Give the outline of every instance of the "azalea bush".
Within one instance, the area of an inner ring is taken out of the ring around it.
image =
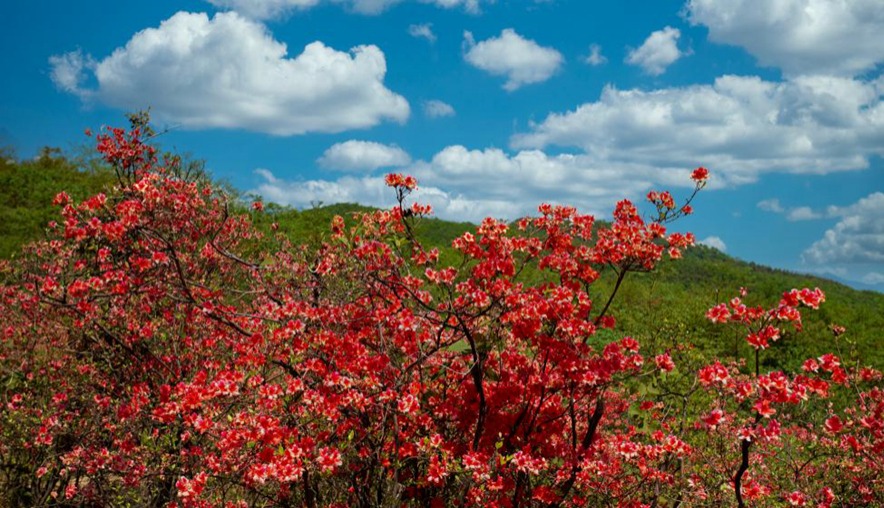
[[[699,361],[682,347],[643,355],[638,339],[619,335],[611,304],[629,272],[651,272],[664,257],[678,258],[694,236],[666,231],[668,223],[692,211],[690,202],[710,176],[704,167],[693,171],[694,192],[680,205],[668,191],[648,194],[655,213],[646,219],[630,201],[619,201],[609,225],[566,206],[540,205],[538,215],[510,224],[488,218],[452,243],[459,260],[450,264],[420,242],[415,225],[432,210],[408,199],[418,182],[406,175],[387,175],[395,206],[334,219],[324,242],[307,246],[255,227],[250,216],[263,213],[261,202],[245,212],[205,179],[189,180],[176,169],[177,159],[160,156],[136,129],[110,129],[97,136],[99,151],[117,173],[116,187],[81,202],[57,195],[61,216],[45,241],[31,244],[17,260],[1,265],[0,308],[0,491],[10,506],[732,506],[869,506],[884,503],[884,395],[878,370],[842,363],[834,350],[808,360],[801,372],[762,372],[759,359],[773,340],[800,340],[801,308],[817,308],[826,297],[818,290],[790,290],[771,308],[746,305],[744,295],[709,309],[709,320],[742,329],[756,353],[754,364]],[[596,291],[604,271],[614,280],[607,295]]]

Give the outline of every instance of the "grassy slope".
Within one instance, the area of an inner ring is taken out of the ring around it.
[[[819,311],[806,313],[805,332],[798,336],[790,334],[775,345],[766,357],[770,367],[785,366],[793,369],[805,358],[840,349],[842,356],[860,358],[865,363],[884,368],[884,352],[879,349],[884,322],[884,294],[856,290],[826,279],[776,270],[737,260],[705,246],[688,250],[683,260],[663,263],[654,274],[631,274],[624,284],[612,309],[620,321],[620,332],[635,335],[653,351],[675,347],[680,340],[695,343],[709,355],[746,357],[750,352],[739,336],[727,328],[710,326],[703,317],[706,309],[737,294],[741,286],[750,289],[748,304],[774,305],[783,291],[795,287],[820,287],[827,293],[827,301]],[[39,238],[47,221],[58,219],[58,210],[50,203],[57,192],[64,190],[77,200],[95,193],[115,180],[110,172],[99,170],[78,171],[77,165],[61,157],[48,153],[33,161],[17,162],[0,157],[0,257],[12,257],[22,243]],[[278,222],[280,231],[299,241],[317,244],[324,237],[332,217],[369,209],[358,205],[339,204],[301,211],[268,204],[267,213],[256,215],[257,226],[265,228],[273,221]],[[442,261],[454,262],[457,256],[448,246],[452,239],[471,228],[471,224],[425,219],[419,225],[419,235],[429,245],[442,247]],[[594,301],[604,302],[613,280],[607,273],[594,288]],[[836,342],[827,329],[832,322],[848,327],[848,333]],[[527,277],[539,276],[529,271]]]
[[[56,152],[46,149],[37,159],[19,162],[7,157],[0,157],[0,258],[12,257],[23,244],[41,237],[45,226],[52,220],[59,220],[59,209],[51,204],[54,196],[64,189],[74,200],[80,200],[99,192],[115,179],[111,171],[98,169],[80,170],[77,164],[61,156]]]
[[[837,350],[844,357],[882,368],[884,364],[884,352],[879,347],[884,326],[884,294],[868,291],[860,291],[824,278],[774,269],[738,260],[709,247],[697,246],[687,251],[683,259],[663,262],[654,273],[632,273],[625,281],[612,308],[621,323],[620,332],[634,335],[653,350],[666,350],[680,340],[689,341],[716,356],[749,358],[750,349],[732,327],[713,326],[704,317],[707,308],[736,296],[742,286],[748,289],[747,305],[774,306],[786,289],[806,287],[821,287],[828,299],[817,312],[809,309],[804,312],[804,330],[801,334],[788,333],[781,341],[774,343],[769,354],[764,355],[768,367],[797,369],[806,358]],[[282,211],[274,219],[295,238],[316,239],[336,213],[344,216],[366,208],[356,205],[334,205],[304,212]],[[473,227],[467,223],[458,223],[426,218],[419,226],[419,236],[428,245],[440,247],[443,261],[455,261],[456,255],[447,247],[454,238]],[[593,297],[598,304],[605,301],[613,284],[611,274],[604,274]],[[831,323],[846,326],[849,332],[836,341],[830,332]],[[536,273],[528,271],[526,277],[537,277]]]

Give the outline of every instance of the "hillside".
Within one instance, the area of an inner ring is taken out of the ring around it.
[[[641,343],[655,349],[664,350],[675,346],[679,341],[693,343],[709,354],[724,357],[748,357],[751,350],[740,335],[736,341],[724,328],[710,324],[704,317],[707,308],[738,295],[741,286],[750,291],[745,303],[769,306],[776,302],[785,290],[804,287],[820,287],[828,298],[818,311],[805,313],[804,332],[774,343],[767,362],[768,367],[798,368],[803,360],[833,350],[831,324],[843,325],[849,330],[834,347],[842,356],[880,367],[884,366],[884,352],[879,348],[884,321],[884,293],[857,290],[835,281],[811,275],[794,273],[736,259],[712,248],[700,245],[687,250],[682,259],[663,262],[655,273],[631,273],[621,288],[613,307],[614,316],[623,315],[619,331],[641,338]],[[293,238],[303,241],[314,241],[325,231],[334,214],[345,216],[367,209],[359,205],[339,204],[303,211],[281,208],[271,209],[270,216],[260,220],[274,221]],[[473,227],[468,223],[457,223],[433,218],[419,222],[418,236],[428,245],[440,248],[443,260],[457,257],[449,247],[452,240]],[[604,272],[595,301],[603,301],[614,282]],[[618,312],[618,310],[642,308],[642,312]],[[523,276],[529,278],[537,275],[529,270]]]
[[[774,343],[768,362],[770,367],[796,368],[805,359],[833,349],[829,325],[840,324],[849,331],[833,347],[847,358],[861,358],[870,365],[884,367],[884,354],[879,347],[884,326],[884,294],[856,290],[828,279],[778,270],[739,260],[708,247],[698,246],[687,251],[682,260],[664,262],[655,273],[631,273],[623,285],[612,309],[615,316],[623,315],[618,332],[634,335],[653,350],[667,350],[681,343],[693,343],[707,354],[725,357],[744,357],[750,353],[748,345],[720,327],[711,326],[704,317],[705,311],[714,304],[735,297],[742,286],[749,290],[748,304],[771,305],[785,289],[820,286],[828,297],[819,311],[807,313],[804,333]],[[63,190],[76,200],[82,199],[110,185],[115,180],[112,172],[93,165],[88,170],[54,150],[47,150],[33,161],[17,161],[6,156],[0,162],[0,258],[13,257],[22,244],[40,237],[46,223],[58,219],[58,209],[51,204],[54,195]],[[352,204],[336,204],[301,211],[268,203],[265,213],[255,215],[256,225],[266,230],[275,221],[279,230],[297,242],[316,243],[321,242],[334,215],[347,216],[369,208]],[[471,224],[424,218],[419,225],[418,234],[426,244],[440,248],[443,261],[453,261],[457,255],[448,247],[453,239],[471,228]],[[593,299],[603,302],[614,281],[604,274]],[[617,312],[623,308],[643,309],[639,312]],[[543,276],[528,270],[524,277]]]
[[[9,258],[17,252],[22,244],[40,237],[46,225],[52,220],[57,220],[59,216],[57,207],[51,205],[56,194],[64,190],[75,200],[81,200],[100,191],[114,180],[112,171],[95,166],[84,168],[87,164],[72,160],[62,155],[59,149],[46,148],[33,160],[17,161],[9,154],[0,153],[0,258]]]

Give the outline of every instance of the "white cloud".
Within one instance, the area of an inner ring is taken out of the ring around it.
[[[423,107],[425,115],[430,118],[446,117],[455,115],[455,110],[451,105],[439,100],[430,100],[423,103]]]
[[[884,33],[884,4],[879,0],[688,0],[686,7],[691,24],[708,26],[710,41],[743,47],[756,57],[762,65],[778,67],[790,75],[805,74],[829,74],[854,75],[871,68],[884,60],[884,45],[881,38]]]
[[[880,100],[884,89],[880,80],[871,82],[835,77],[805,77],[783,82],[767,82],[757,77],[721,76],[711,85],[666,88],[652,91],[604,89],[598,101],[582,104],[573,111],[551,114],[541,123],[532,125],[530,131],[513,137],[510,144],[516,148],[543,148],[550,145],[575,146],[602,160],[665,168],[704,165],[713,171],[712,186],[753,182],[763,172],[824,173],[868,167],[870,156],[884,156],[884,103]]]
[[[51,66],[50,78],[53,82],[60,90],[78,95],[85,99],[89,97],[87,92],[81,90],[81,85],[87,78],[86,70],[93,70],[96,64],[90,56],[83,54],[81,49],[61,55],[52,56],[48,59]]]
[[[302,134],[308,132],[333,132],[370,127],[386,120],[404,122],[409,116],[408,101],[383,86],[386,64],[383,52],[375,46],[357,46],[348,53],[335,50],[318,41],[307,45],[299,56],[288,58],[285,44],[275,41],[264,26],[233,13],[219,13],[210,19],[207,15],[179,12],[156,28],[149,28],[135,34],[127,44],[95,64],[94,74],[99,86],[92,91],[77,87],[70,91],[82,96],[87,95],[105,104],[128,110],[150,107],[156,118],[191,128],[238,128],[280,135]],[[69,56],[53,57],[53,75],[68,76]]]
[[[700,244],[719,250],[721,252],[726,252],[726,245],[724,241],[720,237],[716,236],[709,236],[697,242]]]
[[[506,91],[513,91],[525,85],[546,81],[559,69],[564,60],[561,54],[553,48],[543,47],[532,40],[524,38],[510,28],[502,30],[500,37],[495,37],[476,43],[470,31],[464,33],[466,52],[464,56],[466,61],[475,67],[495,75],[505,76],[507,80],[503,87]]]
[[[208,0],[209,3],[219,8],[235,11],[250,18],[257,19],[268,19],[277,18],[286,15],[295,10],[305,10],[313,7],[320,3],[321,0]]]
[[[414,162],[404,170],[417,176],[422,186],[440,190],[435,196],[441,204],[445,195],[458,205],[436,206],[442,217],[475,220],[492,211],[494,216],[512,218],[534,212],[538,203],[552,199],[604,217],[620,197],[639,199],[651,187],[684,188],[690,186],[689,171],[700,164],[712,168],[711,189],[753,181],[766,171],[823,172],[867,167],[869,157],[884,153],[880,135],[884,114],[875,84],[840,78],[804,78],[783,83],[764,82],[759,78],[725,76],[713,84],[650,91],[606,89],[598,101],[583,105],[573,112],[552,115],[526,133],[512,138],[513,152],[495,148],[473,149],[458,145],[445,147],[431,158]],[[539,150],[550,145],[579,147],[576,153],[549,154]],[[758,206],[785,214],[791,211],[775,200]],[[355,184],[347,188],[341,180],[322,184],[351,189],[350,195],[359,192]],[[793,218],[799,218],[808,211],[795,211]]]
[[[424,24],[414,24],[410,25],[408,29],[408,33],[413,37],[418,38],[423,38],[427,40],[431,43],[434,43],[437,39],[436,35],[432,32],[432,23],[426,23]]]
[[[780,203],[778,199],[774,198],[763,200],[757,203],[757,207],[762,210],[765,211],[777,213],[784,213],[785,210]]]
[[[809,266],[805,265],[802,269],[818,275],[835,279],[845,283],[849,283],[871,286],[884,285],[884,273],[874,270],[881,270],[881,264],[852,264],[849,269],[845,266],[835,266],[817,265]]]
[[[467,12],[473,14],[478,14],[480,11],[480,0],[420,0],[424,3],[430,3],[439,7],[449,9],[461,7]],[[492,4],[494,0],[485,0]]]
[[[371,171],[383,167],[398,167],[407,165],[411,162],[411,158],[405,151],[398,147],[369,141],[351,140],[336,144],[327,149],[317,161],[319,165],[325,168],[348,171],[361,170]]]
[[[648,75],[657,76],[665,72],[666,68],[685,55],[676,45],[681,34],[679,30],[667,25],[664,29],[652,32],[640,47],[629,52],[625,61],[629,64],[641,67]]]
[[[840,218],[850,217],[856,214],[857,203],[846,207],[842,207],[831,205],[826,207],[825,211],[819,210],[815,210],[808,206],[802,206],[786,208],[782,206],[777,198],[763,200],[756,204],[758,208],[765,211],[785,215],[788,221],[797,221]],[[873,198],[877,198],[879,192],[869,197]]]
[[[389,188],[385,187],[382,177],[357,177],[345,176],[336,181],[315,180],[299,181],[288,181],[277,178],[272,172],[266,169],[258,169],[254,172],[262,178],[258,186],[250,192],[261,195],[265,200],[301,208],[320,202],[325,204],[340,203],[356,203],[372,206],[390,206],[392,195],[386,192]]]
[[[421,190],[414,199],[431,203],[439,216],[447,219],[477,221],[487,216],[510,219],[536,213],[537,206],[545,201],[576,206],[584,212],[607,218],[615,203],[626,196],[640,198],[656,178],[689,186],[689,169],[664,175],[656,168],[625,165],[613,165],[582,155],[563,154],[552,156],[536,150],[521,151],[511,155],[495,147],[478,150],[456,145],[443,148],[429,160],[415,162],[402,170],[417,176]],[[328,203],[349,201],[378,206],[391,206],[392,195],[377,178],[362,178],[344,177],[334,180],[284,181],[262,170],[262,182],[254,191],[269,200],[304,207],[313,200]]]
[[[780,214],[785,214],[788,221],[799,221],[819,219],[825,217],[825,214],[818,212],[807,206],[800,206],[787,209],[782,206],[778,199],[773,198],[760,201],[757,205],[758,208],[764,211]]]
[[[206,0],[220,9],[235,11],[247,17],[259,20],[278,19],[289,15],[294,12],[310,9],[321,4],[338,4],[355,13],[367,15],[378,15],[389,8],[406,0]],[[462,7],[467,13],[476,14],[480,11],[480,0],[418,0],[422,3],[429,4],[448,9]]]
[[[654,179],[660,177],[659,172],[648,168],[625,165],[609,165],[584,155],[561,154],[553,156],[537,150],[524,150],[511,155],[497,148],[469,149],[460,145],[453,145],[440,150],[429,162],[421,161],[414,164],[410,170],[419,180],[447,190],[456,192],[475,200],[486,199],[496,202],[510,202],[517,213],[510,218],[532,213],[542,201],[553,199],[558,203],[575,205],[584,210],[596,213],[606,213],[615,202],[625,196],[637,196],[649,187]],[[688,182],[687,171],[682,176]]]
[[[802,206],[791,209],[786,216],[788,221],[796,221],[813,220],[818,219],[823,217],[823,215],[813,210],[809,207],[805,206]]]
[[[601,54],[601,46],[597,44],[591,44],[589,48],[590,52],[588,56],[583,60],[588,64],[592,66],[598,66],[603,64],[607,62],[607,58]]]
[[[863,276],[862,281],[863,282],[870,285],[884,285],[884,274],[877,272],[869,272]]]
[[[821,239],[817,241],[803,253],[803,261],[814,264],[821,264],[884,263],[884,193],[876,192],[847,207],[838,208],[837,212],[841,218],[834,227],[826,231]]]
[[[287,181],[278,178],[266,169],[255,170],[261,179],[257,187],[250,192],[263,196],[265,200],[301,208],[311,206],[316,203],[328,204],[349,202],[389,209],[396,201],[392,190],[385,185],[382,177],[353,177],[347,176],[334,180]],[[460,194],[447,192],[435,187],[421,183],[417,191],[410,197],[411,201],[432,204],[435,215],[452,220],[476,220],[486,217],[516,217],[519,207],[510,202],[487,199],[473,200]]]
[[[348,0],[342,1],[338,0],[334,3],[343,3],[345,7],[357,13],[367,15],[376,15],[383,12],[392,6],[401,2],[401,0]]]

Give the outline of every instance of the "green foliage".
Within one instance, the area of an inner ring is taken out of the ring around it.
[[[696,348],[701,356],[749,360],[753,350],[745,342],[743,335],[728,327],[714,326],[704,317],[706,310],[737,295],[742,286],[748,290],[747,304],[769,304],[780,299],[783,288],[820,287],[827,294],[827,302],[817,311],[806,311],[803,333],[789,333],[782,339],[772,344],[771,351],[765,355],[765,368],[796,370],[808,358],[834,351],[847,360],[863,359],[865,364],[884,368],[884,353],[878,346],[884,326],[884,295],[870,291],[858,291],[836,282],[809,275],[792,273],[738,260],[705,246],[697,246],[686,251],[683,259],[663,262],[653,274],[632,273],[625,280],[612,308],[614,317],[624,316],[615,333],[634,336],[644,345],[648,354],[674,350],[688,344]],[[270,205],[265,217],[258,216],[260,221],[277,220],[280,229],[296,242],[316,243],[328,232],[328,225],[335,214],[347,218],[366,207],[349,204],[341,204],[300,211]],[[416,234],[425,245],[439,248],[441,259],[450,263],[458,256],[450,247],[451,241],[469,228],[469,224],[433,219],[422,219]],[[603,305],[617,278],[609,271],[602,270],[602,277],[592,295],[596,305]],[[530,267],[520,275],[524,281],[533,281],[545,275]],[[836,339],[829,329],[832,324],[844,325],[849,332]],[[642,309],[642,312],[620,312],[626,309]]]
[[[8,258],[14,255],[23,244],[40,237],[48,223],[59,218],[58,209],[51,204],[53,199],[60,191],[66,191],[74,200],[80,200],[99,192],[115,180],[111,171],[96,164],[75,161],[64,156],[59,149],[44,148],[40,155],[32,160],[16,160],[8,154],[0,156],[0,257]]]
[[[631,273],[625,280],[612,308],[612,316],[623,316],[616,333],[638,338],[649,354],[671,351],[689,344],[706,357],[749,359],[752,352],[741,336],[729,327],[713,326],[703,317],[707,309],[738,294],[740,287],[748,288],[747,304],[767,304],[778,300],[783,288],[821,287],[828,297],[819,311],[805,312],[804,333],[790,333],[772,346],[763,366],[769,369],[796,369],[806,359],[832,350],[847,360],[863,359],[864,363],[884,368],[884,352],[878,346],[884,326],[884,294],[868,291],[859,291],[826,279],[774,269],[734,259],[714,249],[698,246],[687,251],[683,259],[663,262],[654,274]],[[58,150],[46,148],[35,160],[17,161],[7,153],[0,157],[0,257],[9,258],[26,242],[39,238],[48,223],[59,218],[58,209],[50,203],[62,189],[76,201],[95,194],[115,182],[115,174],[87,156],[67,157]],[[350,203],[319,206],[304,210],[268,203],[262,212],[251,212],[252,220],[270,239],[271,225],[294,242],[316,247],[326,238],[332,218],[339,215],[352,224],[352,215],[370,208]],[[459,256],[450,246],[452,240],[470,229],[470,224],[425,217],[417,222],[416,235],[426,246],[439,248],[442,261],[453,264]],[[614,286],[615,274],[602,269],[602,276],[591,295],[597,305],[603,305]],[[181,178],[211,179],[199,161],[181,161]],[[236,190],[227,185],[225,191],[231,198],[231,213],[249,213]],[[533,282],[548,275],[528,266],[519,277],[526,282]],[[832,324],[846,326],[847,333],[836,339],[829,329]],[[626,309],[639,309],[643,312],[620,312]]]
[[[866,364],[881,368],[884,364],[884,355],[879,346],[884,323],[884,294],[868,291],[859,291],[833,281],[809,275],[792,273],[738,260],[705,246],[696,246],[686,252],[683,259],[662,263],[655,274],[634,274],[624,285],[614,307],[614,316],[621,309],[644,308],[645,313],[622,312],[629,320],[621,323],[622,330],[632,333],[644,344],[654,344],[653,338],[660,336],[660,324],[676,318],[687,331],[686,339],[699,347],[709,356],[748,360],[753,351],[740,334],[730,327],[713,326],[704,317],[706,310],[739,294],[740,286],[750,291],[744,300],[747,305],[769,305],[779,299],[784,288],[820,287],[826,295],[826,301],[819,310],[804,312],[804,330],[800,333],[790,332],[771,346],[771,351],[764,355],[766,369],[797,370],[804,360],[832,351],[849,361],[860,359]],[[848,332],[836,339],[831,331],[831,324],[845,326]]]

